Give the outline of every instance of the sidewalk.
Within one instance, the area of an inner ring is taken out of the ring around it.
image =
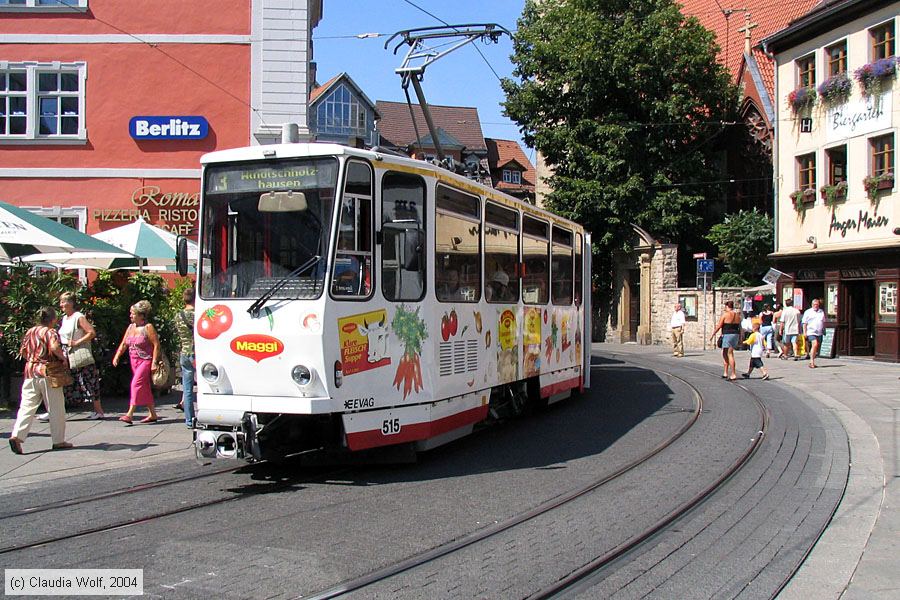
[[[830,524],[799,571],[779,597],[802,600],[813,598],[841,598],[845,600],[900,597],[900,440],[900,364],[878,362],[865,358],[848,357],[835,359],[817,359],[817,369],[809,369],[809,361],[784,361],[773,358],[764,361],[773,379],[761,382],[758,370],[744,384],[759,392],[767,386],[787,385],[796,389],[800,395],[834,413],[847,431],[852,464],[845,494]],[[655,354],[657,358],[673,365],[697,363],[722,371],[721,351],[714,348],[704,351],[687,349],[685,358],[671,357],[671,347],[666,345],[604,344],[593,344],[594,352]],[[736,351],[738,373],[746,370],[749,352]]]
[[[185,425],[183,413],[174,407],[182,399],[179,391],[155,398],[159,421],[152,424],[135,423],[130,428],[116,419],[128,409],[128,398],[111,398],[102,400],[107,419],[100,421],[86,420],[92,409],[88,404],[80,411],[67,413],[66,439],[74,444],[74,449],[51,451],[49,424],[35,420],[24,446],[24,454],[20,456],[11,453],[7,441],[16,418],[16,411],[0,410],[0,436],[2,440],[0,451],[0,496],[23,485],[87,473],[119,468],[125,460],[132,464],[142,464],[172,458],[188,458],[192,456],[192,433]],[[136,411],[137,419],[147,415],[146,409]]]

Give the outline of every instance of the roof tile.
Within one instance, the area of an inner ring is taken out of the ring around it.
[[[378,100],[375,107],[381,115],[378,125],[378,129],[384,143],[398,147],[407,147],[419,137],[425,138],[429,132],[421,107],[417,104],[412,105],[415,122],[419,135],[417,137],[407,103]],[[435,127],[440,128],[463,144],[468,151],[487,151],[477,110],[473,107],[461,107],[434,105],[429,105],[430,110]]]

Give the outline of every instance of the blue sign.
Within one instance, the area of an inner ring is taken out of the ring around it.
[[[714,273],[714,259],[697,259],[697,273]]]
[[[135,116],[130,119],[129,126],[129,131],[132,138],[138,140],[176,140],[180,139],[193,140],[203,139],[207,137],[209,128],[207,120],[201,116]]]

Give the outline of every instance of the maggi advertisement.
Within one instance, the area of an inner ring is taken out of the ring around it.
[[[524,328],[523,343],[524,367],[525,377],[531,377],[540,374],[541,330],[541,309],[537,308],[526,308],[524,318]]]
[[[502,312],[499,319],[498,328],[498,341],[502,350],[509,350],[515,345],[516,331],[516,320],[515,315],[512,311],[507,309]]]
[[[388,345],[390,331],[386,311],[384,309],[346,317],[338,319],[338,324],[342,371],[344,377],[360,372],[385,366],[391,364]]]

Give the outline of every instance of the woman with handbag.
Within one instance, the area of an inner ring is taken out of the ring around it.
[[[59,330],[61,342],[67,354],[74,383],[64,388],[65,402],[67,407],[77,406],[89,400],[93,403],[93,412],[88,416],[88,420],[101,420],[105,417],[100,398],[100,374],[91,351],[91,341],[97,336],[93,326],[81,312],[75,310],[74,294],[66,292],[60,296],[59,305],[64,314]]]
[[[158,420],[151,388],[151,375],[157,370],[160,357],[160,343],[155,327],[148,321],[152,308],[146,299],[133,304],[130,310],[131,323],[127,329],[119,346],[112,360],[112,366],[117,367],[121,355],[128,349],[133,373],[131,385],[129,410],[118,419],[129,426],[133,423],[133,415],[137,406],[147,406],[150,414],[139,422],[144,423],[153,423]]]
[[[27,331],[20,346],[20,356],[25,362],[21,392],[21,403],[9,442],[11,450],[18,455],[23,453],[22,445],[27,438],[37,410],[45,399],[50,411],[50,426],[53,450],[72,448],[72,444],[64,440],[66,426],[63,387],[71,378],[57,331],[54,328],[57,323],[57,312],[51,307],[45,307],[38,313],[39,324]]]
[[[734,349],[738,347],[740,340],[741,323],[742,319],[740,314],[734,310],[734,302],[730,300],[725,302],[725,306],[723,312],[718,321],[717,325],[710,338],[710,340],[714,339],[717,333],[721,330],[722,334],[720,339],[722,341],[716,345],[722,349],[722,356],[724,367],[722,378],[734,381],[737,379],[734,353]]]

